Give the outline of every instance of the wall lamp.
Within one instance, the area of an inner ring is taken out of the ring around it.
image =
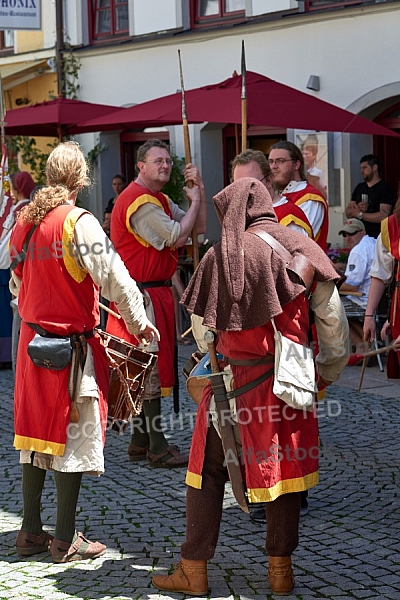
[[[29,104],[30,100],[27,98],[16,98],[15,103],[18,106],[25,105]]]
[[[314,91],[320,91],[320,77],[317,75],[310,75],[306,86],[308,90],[309,89],[310,89]]]

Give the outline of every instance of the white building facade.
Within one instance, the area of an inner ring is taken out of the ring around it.
[[[245,42],[247,68],[304,92],[400,131],[400,70],[397,63],[400,52],[400,0],[363,0],[302,2],[293,0],[125,0],[68,0],[63,3],[65,36],[81,64],[79,75],[79,98],[86,101],[123,106],[129,106],[176,92],[180,87],[178,48],[181,52],[186,90],[224,80],[241,68],[241,44]],[[337,232],[342,224],[344,209],[356,184],[360,181],[359,161],[362,154],[377,153],[383,162],[383,177],[396,189],[400,173],[400,145],[397,139],[337,132],[322,136],[325,146],[320,157],[328,176],[330,215],[330,243],[338,243]],[[139,130],[87,134],[80,139],[88,148],[97,143],[106,143],[107,149],[99,156],[97,177],[98,185],[92,201],[92,209],[99,214],[111,195],[111,177],[121,170],[130,180],[134,174],[135,152],[139,144],[152,135],[170,141],[176,155],[183,156],[182,126],[174,126],[153,133]],[[190,126],[193,161],[201,168],[209,201],[229,180],[229,164],[235,153],[235,136],[233,125],[205,123]],[[297,142],[305,132],[296,130],[250,127],[248,133],[249,146],[267,151],[269,146],[280,138]],[[43,0],[43,20],[54,19],[54,1]],[[208,237],[217,240],[219,233],[215,217],[210,214]],[[49,32],[56,33],[48,21],[44,26],[47,41]],[[306,89],[312,75],[313,83],[319,90]]]

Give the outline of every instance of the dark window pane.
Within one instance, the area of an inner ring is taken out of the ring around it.
[[[96,18],[96,24],[95,31],[97,34],[106,33],[111,33],[111,15],[110,10],[104,10],[100,11],[97,11]]]
[[[129,29],[128,16],[128,7],[127,5],[123,5],[121,6],[116,8],[116,31],[125,31]]]

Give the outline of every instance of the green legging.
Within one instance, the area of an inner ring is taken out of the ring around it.
[[[57,493],[57,512],[55,536],[58,540],[71,543],[75,536],[76,532],[75,522],[76,516],[76,510],[81,482],[82,477],[82,473],[65,473],[54,470],[54,475]],[[40,507],[41,503],[41,498],[47,471],[27,463],[22,465],[22,490],[24,511],[21,529],[38,536],[42,530],[42,524]]]
[[[133,430],[131,443],[139,447],[144,447],[149,446],[149,451],[155,455],[159,455],[167,449],[168,443],[161,428],[161,398],[143,402],[143,409],[141,414],[133,419]]]

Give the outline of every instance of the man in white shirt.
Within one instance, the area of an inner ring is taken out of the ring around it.
[[[360,220],[356,218],[351,218],[346,221],[338,234],[344,237],[345,246],[350,249],[348,260],[345,273],[346,281],[342,284],[340,289],[341,293],[348,292],[348,295],[342,297],[345,310],[349,323],[349,336],[356,349],[356,355],[360,354],[365,348],[365,342],[363,342],[363,323],[371,281],[369,273],[375,256],[375,248],[376,240],[366,234],[364,223]],[[358,363],[352,354],[349,360],[349,364]]]

